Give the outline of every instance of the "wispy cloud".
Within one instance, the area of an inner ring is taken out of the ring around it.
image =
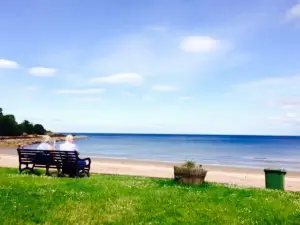
[[[287,112],[289,113],[285,113],[285,115],[280,116],[276,116],[268,117],[267,119],[271,121],[283,123],[300,124],[300,115],[296,113]]]
[[[232,87],[231,95],[235,98],[244,99],[244,101],[254,101],[259,102],[270,105],[276,106],[280,108],[286,108],[291,107],[286,103],[288,102],[282,103],[278,103],[284,99],[292,99],[300,97],[300,91],[299,87],[300,79],[300,75],[294,76],[286,76],[266,78],[251,82],[240,84]]]
[[[278,102],[282,107],[284,109],[294,109],[300,107],[300,96],[298,97],[294,97],[286,98],[278,100]]]
[[[19,68],[19,64],[15,61],[10,60],[6,59],[0,59],[0,69],[14,69]]]
[[[143,33],[134,34],[122,36],[113,39],[108,42],[112,47],[106,51],[102,49],[103,55],[99,56],[98,51],[94,53],[94,58],[89,60],[89,62],[85,65],[85,69],[91,74],[117,74],[121,71],[132,71],[145,77],[162,76],[172,76],[174,79],[183,75],[188,76],[194,76],[199,75],[203,71],[212,69],[216,70],[226,63],[231,60],[234,54],[230,55],[232,48],[228,41],[215,39],[205,36],[183,36],[183,32],[163,32],[158,36],[156,35],[148,36]],[[108,76],[110,77],[100,77],[94,80],[98,82],[119,83],[117,78]],[[206,53],[204,54],[188,54],[189,52],[200,53]],[[223,61],[223,64],[216,62]],[[205,54],[209,51],[211,54]],[[224,57],[225,53],[227,57]],[[217,67],[216,65],[222,65]]]
[[[187,52],[202,53],[206,53],[216,51],[221,45],[221,41],[208,36],[186,36],[188,37],[184,37],[179,46],[179,48],[183,51]]]
[[[277,91],[280,91],[285,88],[296,87],[300,86],[299,85],[300,79],[300,75],[295,75],[291,76],[287,76],[273,77],[261,79],[257,81],[250,82],[242,84],[240,84],[234,87],[241,89],[241,90],[245,89],[260,88],[266,89],[267,88],[271,88],[276,86],[276,88],[281,88]]]
[[[162,92],[172,92],[180,90],[176,87],[171,85],[156,85],[151,88],[155,91]]]
[[[98,88],[100,89],[66,89],[53,91],[58,94],[80,94],[78,95],[83,94],[97,94],[105,92],[106,90],[102,88]]]
[[[293,76],[282,76],[266,78],[236,86],[236,87],[232,94],[232,98],[234,98],[242,102],[247,102],[251,107],[255,107],[268,115],[269,115],[268,120],[273,122],[288,123],[291,125],[299,123],[300,119],[300,113],[299,109],[300,103],[300,88],[299,90],[300,77],[298,74]]]
[[[49,77],[54,76],[57,71],[57,70],[53,68],[41,67],[33,67],[28,70],[28,71],[31,75],[35,76],[44,77]]]
[[[144,82],[142,81],[144,80],[142,76],[136,73],[118,73],[120,74],[109,75],[111,76],[99,77],[95,77],[91,79],[90,80],[91,83],[98,83],[103,84],[101,83],[114,84],[126,84],[135,85],[139,85]]]
[[[300,1],[299,3],[295,5],[289,9],[288,10],[286,13],[286,19],[287,21],[298,20],[300,21]]]

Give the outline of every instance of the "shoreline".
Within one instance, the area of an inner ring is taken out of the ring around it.
[[[84,153],[79,155],[80,158],[90,157],[93,162],[102,163],[108,164],[107,163],[124,165],[131,166],[129,165],[144,166],[154,166],[159,167],[172,168],[183,164],[179,162],[168,162],[151,160],[131,159],[111,158],[101,157],[101,155],[91,154],[84,154]],[[229,165],[218,165],[202,164],[203,168],[212,171],[234,172],[247,174],[251,173],[252,174],[264,174],[264,169],[262,168]],[[0,147],[0,156],[16,156],[17,158],[17,153],[16,148],[4,148]],[[293,177],[300,177],[300,171],[293,170],[289,170],[284,168],[279,168],[287,170],[288,176]],[[1,168],[1,161],[0,166]],[[274,167],[269,167],[272,168]]]
[[[173,167],[177,163],[145,161],[121,159],[92,158],[91,173],[114,175],[136,176],[143,177],[163,178],[174,179],[174,171]],[[232,167],[222,166],[212,166],[203,164],[203,168],[208,171],[205,181],[233,186],[256,188],[265,188],[265,177],[264,172],[265,171],[251,168],[242,168],[231,166]],[[0,167],[18,168],[18,158],[16,149],[0,149]],[[285,189],[288,191],[293,191],[300,192],[300,172],[290,172],[288,170],[285,179]],[[88,155],[81,154],[81,159]]]

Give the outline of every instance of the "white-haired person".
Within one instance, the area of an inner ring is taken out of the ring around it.
[[[72,135],[68,135],[65,137],[65,141],[64,143],[60,145],[60,150],[63,151],[77,151],[79,154],[79,151],[77,147],[74,143],[74,137]],[[84,165],[82,166],[86,165],[86,162],[83,160],[79,160],[78,163],[80,165]]]
[[[37,146],[37,150],[55,150],[55,141],[52,146],[50,143],[51,141],[51,137],[48,135],[44,135],[41,143]]]

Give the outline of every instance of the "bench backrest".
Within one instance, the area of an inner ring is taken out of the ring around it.
[[[19,161],[23,163],[32,163],[35,159],[38,152],[42,152],[40,151],[29,149],[17,149],[19,157]]]
[[[69,164],[73,164],[77,162],[78,160],[78,152],[74,151],[61,151],[41,150],[40,150],[19,148],[18,147],[19,162],[21,163],[25,163],[46,164],[52,164],[53,162],[60,163]]]

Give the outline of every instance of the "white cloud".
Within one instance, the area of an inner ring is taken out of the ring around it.
[[[183,96],[179,97],[179,100],[191,100],[193,98],[190,96]]]
[[[49,77],[54,76],[57,71],[57,70],[53,68],[39,67],[33,67],[28,70],[28,71],[31,75],[36,76],[45,77]]]
[[[17,62],[10,60],[4,59],[0,59],[0,69],[15,69],[19,67],[19,64]]]
[[[110,39],[109,42],[104,43],[101,49],[103,53],[99,55],[100,50],[96,49],[95,52],[90,54],[94,56],[84,67],[89,74],[117,74],[123,71],[128,72],[133,72],[141,75],[145,78],[157,76],[169,76],[173,79],[180,80],[184,82],[190,82],[186,77],[196,76],[208,74],[209,71],[216,71],[229,66],[236,66],[240,64],[240,53],[231,51],[233,47],[225,40],[222,41],[220,48],[212,54],[189,54],[178,49],[180,40],[184,33],[175,31],[173,32],[162,32],[157,35],[134,34],[132,35],[119,36],[114,39]],[[111,45],[108,49],[105,45]]]
[[[85,102],[101,102],[102,100],[102,98],[93,97],[89,97],[87,98],[77,98],[73,99],[76,101]]]
[[[284,115],[280,116],[276,116],[268,117],[267,119],[275,122],[286,123],[297,124],[299,123],[300,125],[300,115],[296,113],[292,112],[288,112]]]
[[[55,93],[60,94],[97,94],[105,92],[106,90],[102,88],[98,89],[70,89],[56,90]]]
[[[293,76],[283,76],[279,77],[267,78],[234,86],[232,95],[236,98],[244,99],[244,101],[253,101],[259,102],[270,105],[276,106],[282,109],[294,108],[296,103],[294,99],[300,98],[300,91],[299,87],[300,79],[300,75]]]
[[[277,102],[282,106],[283,109],[292,109],[300,107],[300,97],[290,97],[292,98],[287,98],[281,99]]]
[[[168,85],[156,85],[151,88],[155,91],[164,92],[169,92],[178,91],[178,88],[174,86]]]
[[[300,21],[300,3],[297,4],[291,8],[286,12],[286,20],[289,21],[299,19]]]
[[[125,84],[138,85],[142,83],[143,81],[143,77],[140,75],[136,73],[118,73],[120,74],[116,74],[104,77],[95,77],[90,80],[90,82],[95,83],[99,83],[116,84]]]
[[[256,108],[257,112],[257,116],[261,111],[261,114],[265,114],[267,119],[273,122],[282,123],[290,125],[297,125],[300,121],[300,111],[298,110],[300,105],[300,90],[299,88],[300,78],[299,74],[294,76],[284,76],[278,77],[266,78],[251,82],[236,86],[236,89],[233,91],[232,96],[235,100],[243,102],[247,102],[249,108]],[[267,116],[276,113],[276,114],[267,118]]]
[[[300,75],[294,76],[285,76],[269,78],[265,78],[260,80],[237,85],[234,86],[231,93],[232,97],[236,99],[243,99],[244,102],[251,101],[256,104],[262,104],[274,107],[278,109],[283,109],[294,108],[296,102],[291,102],[296,100],[290,100],[293,99],[300,98],[300,91],[299,87],[300,79]]]
[[[236,84],[235,89],[241,92],[250,92],[254,95],[255,94],[259,95],[263,97],[267,95],[277,97],[273,99],[270,100],[276,101],[282,98],[282,96],[288,97],[290,98],[300,94],[299,84],[300,82],[300,75],[295,75],[293,76],[283,76],[279,77],[267,78],[256,81],[246,83],[237,85]]]
[[[184,37],[179,46],[179,47],[182,51],[191,52],[196,52],[203,53],[212,52],[218,49],[219,49],[220,45],[221,45],[221,41],[208,36],[186,36],[188,37]]]

